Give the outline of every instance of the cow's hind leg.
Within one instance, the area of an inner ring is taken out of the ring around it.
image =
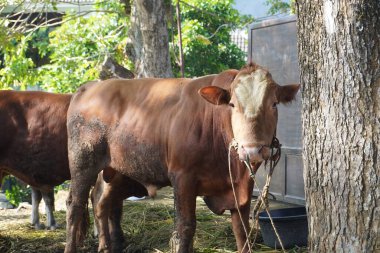
[[[176,248],[178,249],[177,252],[184,253],[193,252],[193,237],[195,233],[196,225],[195,208],[196,210],[196,194],[194,185],[195,183],[192,177],[189,177],[185,175],[175,176],[172,183],[174,190],[174,202],[176,214],[176,225],[179,238],[179,244]]]
[[[44,227],[40,224],[39,213],[39,205],[41,201],[42,197],[41,191],[33,187],[31,187],[32,206],[31,223],[34,228],[38,230],[43,228]]]
[[[115,189],[114,188],[111,183],[106,183],[103,179],[103,173],[99,173],[97,181],[94,188],[91,193],[91,197],[93,205],[96,232],[95,236],[99,236],[99,251],[109,250],[111,248],[107,245],[111,245],[112,252],[122,252],[124,245],[124,238],[121,224],[123,197],[124,195],[120,196],[119,188]]]
[[[107,148],[106,133],[106,129],[102,122],[95,120],[88,121],[79,114],[74,116],[68,116],[67,128],[68,130],[68,152],[71,180],[69,196],[67,200],[67,211],[66,220],[67,220],[65,253],[74,253],[78,244],[84,240],[88,226],[88,199],[91,186],[95,184],[98,174],[101,169],[105,167],[108,152]],[[70,108],[67,114],[70,115]]]
[[[98,201],[94,203],[94,214],[96,218],[97,222],[98,230],[99,243],[98,252],[110,252],[111,248],[110,241],[110,236],[109,229],[108,218],[110,214],[110,210],[113,203],[112,204],[112,199],[110,195],[110,192],[106,184],[107,183],[104,183],[104,187],[101,196]]]
[[[121,229],[121,224],[123,209],[123,199],[114,199],[110,212],[109,217],[109,228],[111,239],[112,247],[112,251],[113,253],[122,252],[123,249],[125,245],[125,240],[123,234],[122,227]]]
[[[88,200],[90,188],[95,182],[101,166],[94,157],[97,157],[97,152],[88,149],[89,145],[86,142],[83,149],[70,148],[70,144],[69,147],[70,167],[71,177],[69,196],[67,200],[67,214],[66,218],[67,222],[66,234],[67,238],[66,243],[65,253],[72,253],[76,252],[76,247],[83,242],[87,231],[89,221],[88,208]]]
[[[70,186],[69,196],[67,200],[67,213],[66,217],[67,223],[66,233],[67,239],[65,253],[72,253],[76,252],[77,246],[80,246],[85,238],[89,223],[88,208],[88,197],[91,186],[94,182],[96,178],[96,173],[94,178],[90,172],[87,170],[82,174],[86,176],[79,175],[79,173],[73,174]]]
[[[47,218],[47,229],[54,230],[56,229],[56,223],[53,212],[54,210],[54,187],[47,192],[42,192],[42,196],[44,200],[46,209],[45,207]]]

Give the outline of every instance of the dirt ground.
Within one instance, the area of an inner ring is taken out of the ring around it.
[[[30,217],[32,209],[30,203],[22,202],[18,208],[8,209],[0,209],[0,232],[7,230],[11,226],[20,224],[25,224],[30,223]],[[66,199],[69,191],[62,190],[55,194],[55,211],[66,211]],[[40,214],[45,214],[45,205],[42,199],[39,209]]]

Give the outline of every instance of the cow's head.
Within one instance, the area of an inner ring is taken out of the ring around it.
[[[231,112],[231,121],[233,136],[238,145],[238,152],[240,160],[245,160],[248,155],[251,162],[259,163],[270,158],[270,145],[275,134],[278,118],[277,103],[287,103],[293,100],[300,86],[299,84],[280,86],[273,80],[270,73],[258,65],[250,64],[239,71],[231,85],[229,91],[216,86],[208,86],[199,90],[200,95],[209,102],[218,105],[229,105]]]

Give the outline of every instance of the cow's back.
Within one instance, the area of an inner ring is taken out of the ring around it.
[[[91,152],[98,152],[97,157],[101,157],[101,166],[108,166],[124,172],[129,176],[149,185],[151,183],[164,186],[168,184],[167,171],[165,160],[165,148],[171,120],[178,110],[184,87],[191,79],[143,79],[127,80],[113,79],[79,89],[73,98],[68,113],[69,149],[78,160],[83,158],[75,155],[81,153],[89,153],[83,149],[89,148]],[[89,160],[88,156],[84,159]]]
[[[5,169],[27,183],[37,187],[43,187],[46,185],[57,185],[70,178],[67,155],[67,140],[66,119],[67,111],[70,101],[71,95],[56,94],[41,92],[0,91],[0,168]]]

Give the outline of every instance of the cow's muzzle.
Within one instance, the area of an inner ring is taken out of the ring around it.
[[[259,145],[261,146],[247,145],[242,145],[238,146],[238,151],[239,159],[243,161],[244,161],[248,160],[252,162],[257,163],[261,162],[270,158],[270,150],[269,146]]]
[[[265,167],[270,160],[270,167],[273,168],[276,166],[280,159],[281,155],[281,145],[278,139],[274,136],[270,145],[269,146],[265,145],[261,145],[257,146],[253,145],[240,145],[233,139],[230,144],[230,150],[232,146],[237,152],[241,161],[245,163],[250,172],[251,177],[254,177],[258,169],[263,161],[265,161]]]
[[[247,162],[248,161],[253,164],[262,163],[260,162],[271,160],[275,161],[279,159],[281,149],[281,145],[276,137],[273,137],[272,141],[270,145],[265,145],[245,144],[247,143],[242,144],[238,143],[235,140],[234,146],[237,151],[240,160],[243,161]]]

